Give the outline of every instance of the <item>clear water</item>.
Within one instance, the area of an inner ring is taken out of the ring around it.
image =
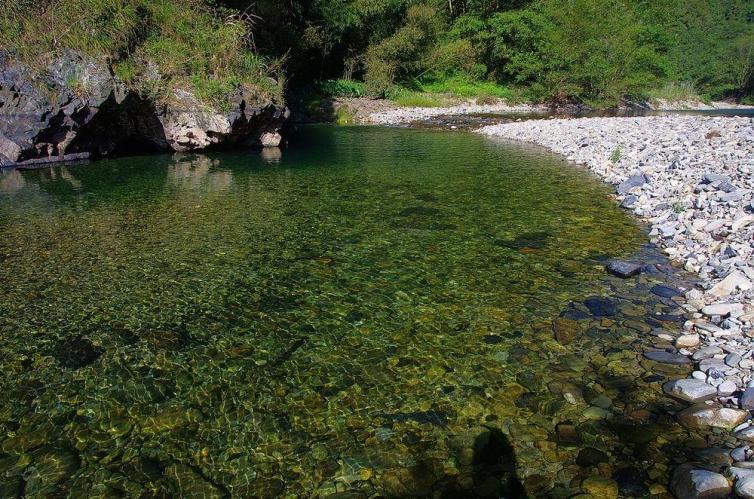
[[[677,427],[667,413],[675,404],[658,396],[660,380],[679,371],[640,359],[653,329],[678,327],[679,308],[647,291],[658,281],[679,286],[677,272],[656,272],[625,281],[604,274],[605,260],[621,256],[663,265],[641,228],[609,198],[609,190],[588,173],[538,149],[501,144],[472,134],[360,127],[308,127],[294,139],[295,147],[281,155],[209,154],[123,158],[83,166],[0,173],[0,391],[0,497],[40,497],[370,497],[486,497],[578,493],[591,476],[620,485],[622,495],[645,495],[652,484],[666,485],[670,461],[698,438]]]

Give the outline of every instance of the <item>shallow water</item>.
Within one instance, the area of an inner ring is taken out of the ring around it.
[[[676,406],[658,395],[660,381],[685,369],[639,360],[653,330],[680,327],[682,312],[673,301],[648,292],[654,284],[688,285],[647,242],[646,233],[609,198],[609,189],[588,173],[536,148],[512,146],[472,134],[362,127],[306,127],[286,153],[154,156],[103,161],[84,166],[0,173],[0,388],[6,395],[0,404],[0,496],[323,497],[350,490],[352,495],[486,497],[548,494],[562,498],[587,488],[583,481],[618,483],[623,495],[645,496],[652,484],[666,485],[668,467],[702,440],[676,426],[667,412]],[[610,258],[634,258],[651,265],[651,272],[626,281],[606,275],[603,264]]]

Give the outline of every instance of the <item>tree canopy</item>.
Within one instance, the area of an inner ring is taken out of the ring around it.
[[[371,94],[382,95],[393,85],[458,77],[523,87],[533,98],[564,98],[572,101],[614,103],[625,97],[644,97],[668,84],[695,89],[707,98],[740,98],[753,95],[754,3],[749,0],[292,0],[285,2],[263,0],[252,3],[236,0],[228,4],[238,9],[252,8],[259,17],[256,29],[258,46],[265,52],[287,57],[287,65],[292,81],[337,78],[364,80]]]

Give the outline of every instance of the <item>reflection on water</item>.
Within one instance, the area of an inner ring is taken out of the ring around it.
[[[262,148],[262,150],[260,153],[261,157],[267,162],[272,164],[279,163],[282,158],[282,150],[278,147],[270,148],[272,147]]]
[[[540,151],[497,144],[473,135],[390,129],[312,127],[282,157],[232,154],[163,156],[110,160],[73,168],[3,173],[0,191],[0,391],[0,496],[366,497],[381,496],[491,497],[544,494],[566,497],[597,484],[639,497],[666,484],[669,465],[702,438],[677,427],[667,413],[676,406],[658,395],[660,381],[686,368],[648,363],[639,353],[654,329],[678,327],[682,312],[673,301],[647,293],[655,282],[684,285],[661,267],[626,282],[604,274],[605,259],[629,255],[652,264],[664,262],[632,220],[614,206],[606,189],[590,175]]]
[[[168,180],[177,187],[195,189],[201,187],[205,189],[209,192],[215,192],[227,190],[232,185],[233,175],[231,171],[219,168],[221,162],[217,159],[212,159],[203,155],[190,155],[178,154],[174,158],[168,168]]]

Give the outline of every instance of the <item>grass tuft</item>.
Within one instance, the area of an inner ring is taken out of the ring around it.
[[[610,157],[610,161],[615,164],[617,164],[621,159],[622,155],[622,151],[621,146],[617,146],[613,151]]]

